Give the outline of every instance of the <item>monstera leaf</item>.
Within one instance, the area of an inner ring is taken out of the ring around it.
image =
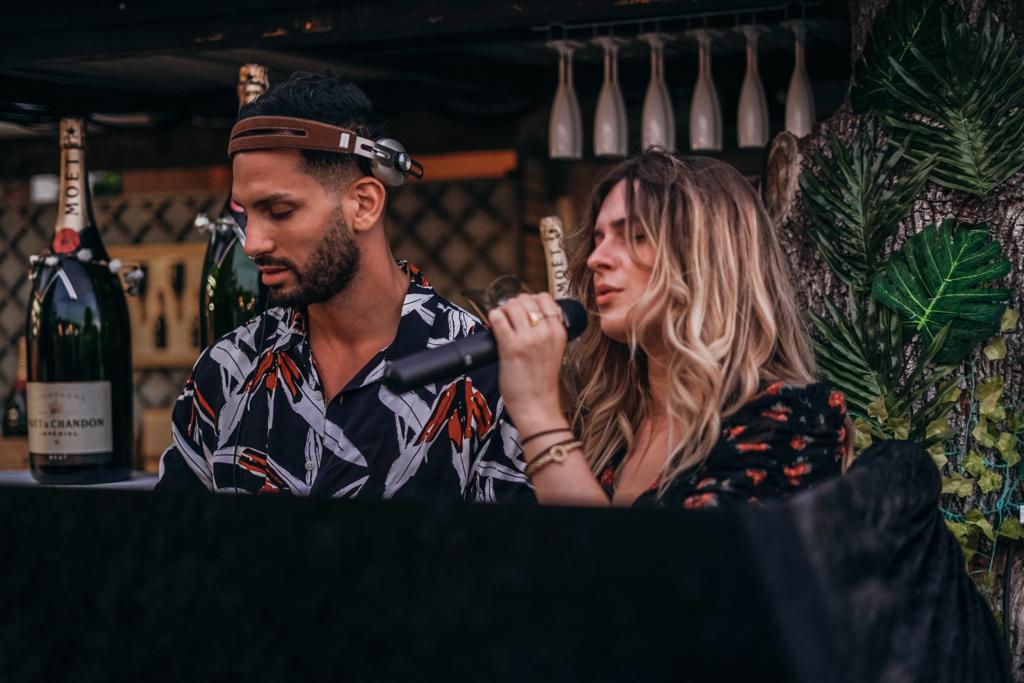
[[[995,27],[990,13],[986,14],[980,30],[973,28],[965,21],[955,24],[942,12],[941,55],[931,55],[914,44],[907,45],[912,65],[890,56],[889,63],[896,77],[890,82],[891,94],[909,113],[889,112],[885,119],[890,135],[902,148],[906,158],[920,162],[934,157],[936,165],[929,179],[937,184],[983,198],[1007,179],[1024,169],[1024,59],[1018,56],[1015,42],[1006,36],[1003,25]]]
[[[869,290],[876,274],[885,264],[886,244],[900,221],[908,212],[927,180],[931,167],[930,158],[903,171],[899,165],[903,155],[897,148],[878,145],[878,126],[872,116],[855,133],[850,149],[845,149],[836,137],[830,138],[831,160],[818,153],[812,156],[813,165],[819,169],[820,177],[808,170],[801,174],[800,185],[815,221],[812,235],[820,252],[840,279],[854,290]]]
[[[939,40],[941,3],[936,0],[894,0],[886,5],[876,16],[861,58],[854,67],[854,85],[851,91],[851,103],[855,112],[860,113],[871,110],[884,110],[900,108],[902,104],[892,96],[893,83],[898,77],[892,63],[901,65],[919,80],[927,79],[926,69],[911,55],[911,46],[927,56],[937,55],[941,50]]]
[[[987,226],[957,223],[949,218],[936,227],[933,223],[909,239],[901,251],[891,257],[888,267],[875,279],[872,292],[877,300],[897,312],[904,324],[904,331],[920,336],[924,344],[930,344],[945,326],[949,327],[948,334],[935,356],[936,363],[956,364],[977,344],[991,337],[999,330],[1000,321],[1011,290],[991,288],[992,283],[1010,272],[1010,263],[1003,255],[998,244],[989,237]]]

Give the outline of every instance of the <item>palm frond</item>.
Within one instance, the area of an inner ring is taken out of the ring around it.
[[[880,433],[895,437],[895,425],[903,423],[909,431],[909,438],[922,441],[931,422],[948,413],[959,378],[954,365],[934,365],[933,360],[944,344],[950,328],[946,325],[917,358],[910,357],[911,347],[904,347],[895,333],[896,341],[882,328],[894,321],[899,329],[899,321],[887,308],[868,306],[868,315],[853,315],[849,320],[832,302],[826,302],[827,316],[810,315],[819,337],[814,342],[819,368],[831,384],[843,392],[852,411],[870,421]],[[884,418],[872,414],[880,404],[884,409]],[[907,375],[906,368],[912,365],[915,369]]]
[[[1024,59],[1019,57],[1015,42],[1007,36],[1002,25],[996,26],[990,13],[986,13],[979,31],[963,21],[954,27],[947,13],[942,12],[941,54],[930,53],[912,44],[907,47],[909,56],[901,59],[889,55],[889,64],[895,77],[891,80],[891,94],[904,110],[887,112],[885,122],[890,136],[908,159],[919,162],[933,158],[935,164],[930,179],[939,185],[983,198],[1010,177],[1024,169]]]
[[[936,0],[893,0],[876,15],[861,58],[854,67],[854,85],[851,91],[851,103],[855,112],[896,109],[902,104],[891,95],[893,83],[898,78],[890,60],[902,65],[920,79],[925,77],[922,67],[912,58],[911,48],[915,48],[923,54],[932,55],[937,54],[941,48],[938,38],[940,30],[939,16],[942,5]]]
[[[886,244],[900,221],[908,212],[927,180],[931,167],[931,159],[925,159],[905,169],[899,164],[904,154],[896,147],[883,147],[878,144],[878,125],[870,116],[856,132],[847,150],[835,136],[830,140],[831,160],[819,153],[812,155],[813,165],[819,170],[820,176],[807,169],[800,175],[800,185],[815,221],[812,235],[820,252],[840,279],[855,291],[868,290],[875,276],[885,264]]]
[[[939,332],[922,352],[915,361],[913,370],[901,383],[899,387],[890,398],[888,405],[891,411],[901,415],[909,412],[924,399],[929,392],[941,381],[955,371],[955,366],[947,365],[932,366],[932,363],[945,344],[951,327],[948,323]]]
[[[849,319],[835,304],[826,299],[827,318],[811,312],[810,317],[819,337],[814,340],[814,348],[820,371],[831,383],[845,394],[848,403],[853,410],[861,414],[866,414],[869,405],[888,391],[891,378],[881,363],[876,347],[877,340],[871,329],[855,316],[853,320]]]

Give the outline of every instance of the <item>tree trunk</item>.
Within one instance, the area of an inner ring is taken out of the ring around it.
[[[818,124],[810,135],[798,141],[786,132],[772,142],[765,181],[765,200],[770,215],[777,221],[801,306],[824,315],[826,298],[838,303],[846,301],[846,289],[820,255],[812,239],[813,221],[795,180],[801,170],[808,169],[814,151],[829,158],[826,148],[831,135],[848,144],[862,117],[852,112],[848,101],[834,115]],[[950,217],[970,223],[987,222],[993,239],[998,240],[1013,269],[1002,285],[1013,289],[1010,306],[1024,314],[1024,173],[1020,173],[995,190],[983,201],[928,183],[914,205],[910,215],[899,226],[893,246],[896,250],[925,226]],[[991,363],[979,349],[960,369],[965,378],[999,376],[1004,379],[1007,400],[1024,399],[1024,318],[1016,329],[1005,335],[1007,359]],[[1024,548],[1018,546],[1010,583],[1009,620],[1015,681],[1024,681],[1024,645],[1021,630],[1024,620]],[[960,0],[973,24],[983,10],[990,10],[1017,39],[1019,50],[1024,41],[1024,11],[1017,0]],[[865,47],[874,17],[888,0],[851,0],[851,62],[856,63]],[[961,446],[965,433],[964,427],[972,396],[968,388],[949,418]],[[1000,610],[1003,561],[996,559],[996,590],[985,593],[998,596],[996,608]],[[1009,542],[1000,538],[1000,550]]]

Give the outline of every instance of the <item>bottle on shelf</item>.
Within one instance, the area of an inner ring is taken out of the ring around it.
[[[196,226],[204,226],[209,230],[210,238],[204,259],[199,297],[200,325],[200,347],[205,348],[222,336],[262,312],[264,293],[258,269],[245,254],[234,231],[235,224],[245,231],[245,211],[228,197],[219,219],[211,222],[203,215],[197,218]],[[265,91],[269,84],[266,67],[256,64],[245,64],[240,68],[238,86],[239,108],[254,100]]]
[[[22,335],[18,340],[18,363],[15,381],[5,401],[2,431],[4,437],[22,437],[27,435],[26,386],[26,348],[25,339]]]
[[[159,292],[158,296],[157,315],[153,331],[154,339],[154,346],[158,349],[166,349],[168,344],[167,337],[167,320],[165,306],[165,298],[163,292]]]
[[[121,263],[109,259],[92,212],[84,154],[85,126],[82,118],[68,117],[60,121],[60,185],[55,232],[47,255],[32,258],[32,288],[26,325],[28,445],[31,475],[41,483],[63,484],[94,483],[129,478],[132,466],[133,388],[130,323],[124,290],[117,274]]]

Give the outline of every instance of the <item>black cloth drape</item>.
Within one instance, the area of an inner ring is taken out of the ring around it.
[[[941,476],[928,454],[912,442],[890,441],[874,444],[854,463],[848,474],[768,511],[752,511],[745,520],[755,538],[787,525],[771,516],[790,517],[802,545],[803,554],[816,579],[848,681],[886,681],[977,682],[1010,680],[1008,659],[998,627],[986,603],[967,574],[960,548],[938,509]]]
[[[1007,663],[993,619],[963,568],[961,552],[937,511],[938,474],[928,455],[912,444],[892,442],[873,447],[844,478],[834,479],[780,504],[700,510],[602,510],[457,504],[380,503],[302,498],[158,494],[122,491],[0,487],[0,680],[486,680],[1005,681]]]

